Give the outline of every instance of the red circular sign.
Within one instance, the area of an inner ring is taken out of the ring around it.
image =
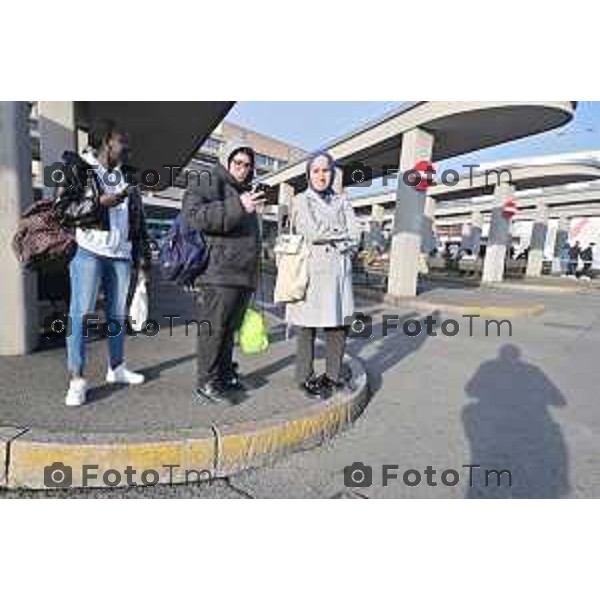
[[[426,191],[434,182],[430,183],[427,177],[435,174],[435,169],[431,161],[425,160],[419,160],[415,165],[413,170],[418,172],[420,177],[420,181],[415,185],[415,189],[419,191]]]
[[[515,201],[509,197],[504,203],[502,211],[505,218],[511,219],[515,216],[518,211]]]

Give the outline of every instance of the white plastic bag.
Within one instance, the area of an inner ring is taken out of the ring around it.
[[[144,322],[148,319],[149,304],[147,286],[147,281],[144,276],[140,276],[138,280],[135,292],[131,304],[130,310],[131,326],[134,331],[138,332],[142,331]]]

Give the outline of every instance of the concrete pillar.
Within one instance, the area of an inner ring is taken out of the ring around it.
[[[558,222],[555,234],[554,253],[552,264],[552,274],[557,275],[562,274],[561,255],[562,249],[565,244],[568,243],[570,223],[566,216],[559,216]]]
[[[416,190],[414,186],[405,185],[402,174],[413,169],[417,162],[421,160],[431,160],[434,141],[433,135],[417,128],[403,134],[399,170],[394,226],[390,257],[390,265],[388,283],[388,294],[395,296],[403,296],[414,297],[416,293],[418,266],[418,257],[421,250],[421,244],[426,193]]]
[[[483,228],[483,216],[478,210],[474,210],[471,214],[471,234],[470,245],[471,251],[475,256],[479,256],[479,251],[481,248],[481,231]]]
[[[39,115],[38,119],[40,138],[40,153],[42,172],[44,167],[61,160],[62,154],[65,150],[75,150],[77,146],[77,133],[75,128],[74,103],[66,101],[40,101],[39,106]],[[55,189],[44,186],[44,195],[53,195]]]
[[[470,249],[471,223],[463,222],[461,228],[461,248],[465,250]]]
[[[295,194],[294,187],[290,184],[286,182],[282,182],[279,186],[278,193],[278,204],[283,205],[290,205],[291,201]]]
[[[471,249],[473,254],[477,256],[479,255],[481,244],[481,239],[483,223],[483,217],[480,211],[473,211],[471,218]]]
[[[382,225],[384,220],[385,212],[383,205],[377,204],[373,204],[371,208],[371,221],[376,223],[380,226]]]
[[[510,231],[510,220],[503,215],[503,205],[506,200],[514,194],[514,187],[504,181],[496,186],[495,195],[495,205],[492,211],[487,247],[484,262],[482,278],[482,283],[497,283],[503,280],[505,266],[505,262]]]
[[[540,277],[542,273],[544,254],[544,250],[548,227],[548,209],[541,200],[538,204],[538,210],[535,221],[533,225],[528,257],[526,272],[526,277]]]
[[[2,284],[2,291],[0,295],[0,355],[22,355],[32,350],[37,345],[37,293],[35,275],[24,270],[14,255],[11,244],[21,213],[33,201],[32,158],[29,125],[29,106],[27,102],[0,102],[0,280]]]
[[[434,231],[435,209],[435,199],[430,196],[425,196],[424,212],[422,222],[422,230],[421,251],[427,255],[436,247]]]

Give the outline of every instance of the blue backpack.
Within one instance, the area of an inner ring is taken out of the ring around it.
[[[160,251],[160,265],[161,275],[164,280],[174,282],[190,288],[194,283],[195,279],[205,271],[208,263],[208,251],[203,235],[198,230],[187,228],[181,213],[175,220],[165,239]]]

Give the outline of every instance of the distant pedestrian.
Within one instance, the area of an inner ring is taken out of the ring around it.
[[[580,255],[583,263],[583,267],[580,274],[580,278],[586,280],[590,280],[593,261],[593,248],[594,244],[590,243],[581,253]]]
[[[576,275],[578,263],[581,251],[581,249],[579,241],[576,241],[574,245],[570,247],[569,252],[569,262],[567,272],[567,276],[574,276]]]
[[[570,255],[570,248],[569,244],[565,242],[561,248],[559,257],[560,261],[561,276],[565,278],[568,274]]]

